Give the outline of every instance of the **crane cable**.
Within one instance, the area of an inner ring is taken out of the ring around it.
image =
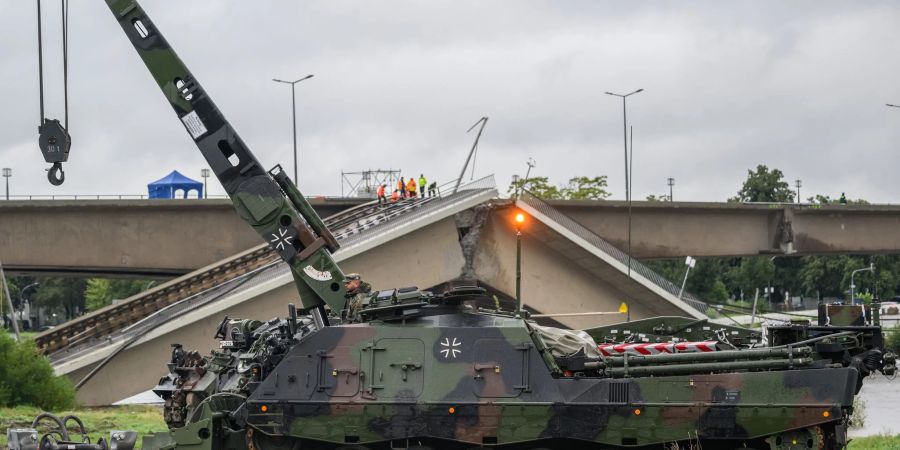
[[[61,185],[65,178],[61,163],[66,161],[71,144],[71,140],[68,130],[69,115],[68,100],[68,30],[69,4],[68,0],[60,0],[62,33],[63,81],[64,111],[64,125],[55,119],[46,119],[45,110],[42,21],[41,0],[37,0],[38,61],[39,69],[40,112],[39,133],[39,145],[46,161],[53,164],[48,171],[48,178],[52,185]]]

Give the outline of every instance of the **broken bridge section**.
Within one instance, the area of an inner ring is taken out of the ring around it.
[[[811,255],[893,253],[900,252],[900,205],[827,205],[784,203],[649,202],[634,201],[632,211],[632,256],[642,259],[697,257],[730,257],[764,255]],[[628,202],[605,200],[552,200],[547,203],[616,247],[625,249],[627,240]]]
[[[515,202],[516,207],[529,214],[537,224],[531,227],[524,227],[525,231],[549,247],[569,257],[573,265],[596,276],[613,286],[620,294],[621,301],[640,308],[648,308],[653,315],[685,315],[700,319],[706,317],[707,304],[687,292],[680,292],[680,287],[657,273],[550,205],[527,192],[523,192]],[[606,307],[618,306],[615,302]]]

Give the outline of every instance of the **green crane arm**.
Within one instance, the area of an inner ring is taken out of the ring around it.
[[[253,227],[277,254],[289,265],[304,308],[321,312],[325,305],[336,311],[344,309],[346,301],[342,279],[344,275],[331,256],[339,245],[316,212],[279,165],[267,172],[259,162],[140,6],[136,0],[106,0],[107,4],[189,134],[228,193],[240,217]]]

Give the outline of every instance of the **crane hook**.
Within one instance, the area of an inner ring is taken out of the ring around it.
[[[55,186],[59,186],[63,184],[65,177],[64,171],[62,170],[62,166],[61,162],[55,162],[48,170],[48,179],[51,184]]]
[[[39,128],[39,145],[46,162],[53,164],[48,170],[48,179],[53,186],[58,186],[62,184],[65,178],[62,168],[62,163],[67,161],[68,156],[71,145],[71,138],[67,131],[58,120],[52,119],[44,119],[43,124]]]

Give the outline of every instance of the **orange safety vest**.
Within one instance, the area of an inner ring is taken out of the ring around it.
[[[412,193],[416,192],[417,186],[415,180],[411,178],[407,183],[407,190]]]
[[[391,197],[391,201],[394,202],[398,200],[400,196],[399,192],[398,190],[394,190]]]
[[[385,189],[384,185],[379,185],[376,192],[378,197],[384,197],[385,193]]]

